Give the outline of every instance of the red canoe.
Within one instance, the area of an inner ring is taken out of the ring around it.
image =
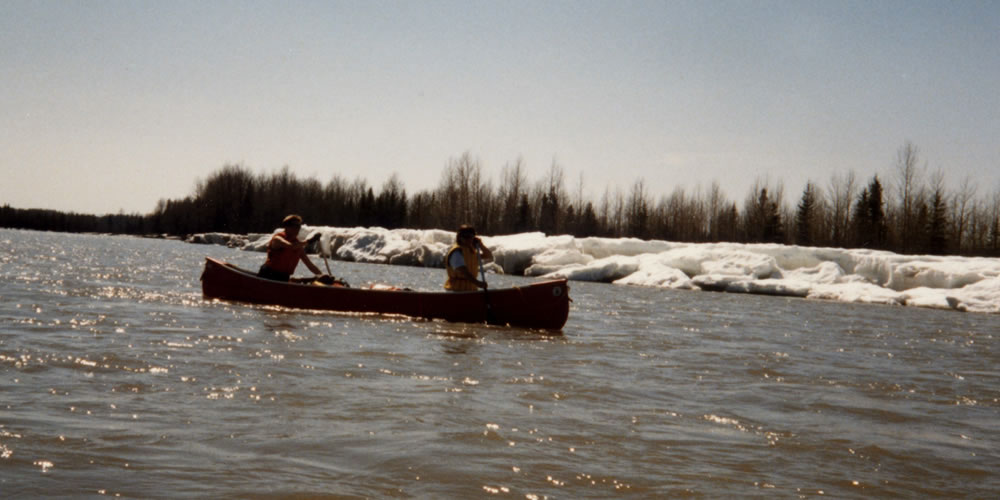
[[[417,291],[369,289],[280,282],[258,278],[256,274],[208,257],[201,277],[203,294],[206,299],[219,299],[306,309],[404,315],[413,317],[471,323],[485,323],[553,330],[560,330],[567,320],[569,309],[568,285],[566,280],[539,282],[520,287],[484,291],[461,292],[421,292]]]

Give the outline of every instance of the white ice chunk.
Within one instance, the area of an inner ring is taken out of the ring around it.
[[[638,268],[635,272],[613,282],[617,284],[624,285],[636,285],[680,289],[694,289],[695,286],[689,277],[682,271],[667,264],[668,259],[661,258],[663,254],[657,255],[646,254],[638,257]]]
[[[885,304],[894,304],[901,305],[905,303],[904,299],[899,292],[888,289],[869,283],[854,283],[822,284],[813,287],[806,297],[812,299],[821,299],[848,302]]]
[[[1000,279],[996,277],[980,281],[974,284],[966,286],[958,290],[949,290],[948,297],[954,308],[963,311],[995,313],[1000,313]]]
[[[547,274],[542,277],[549,279],[555,279],[564,278],[572,280],[607,282],[612,282],[634,273],[638,268],[638,258],[615,256],[595,260],[585,265],[572,265],[564,269]]]

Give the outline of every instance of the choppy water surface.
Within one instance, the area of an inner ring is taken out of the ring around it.
[[[76,496],[264,498],[281,496],[507,498],[799,496],[995,497],[1000,491],[1000,375],[996,339],[1000,317],[918,309],[571,283],[573,306],[562,337],[515,329],[301,311],[202,301],[198,279],[205,255],[255,269],[263,255],[170,241],[0,230],[0,497]],[[439,287],[444,271],[335,262],[332,270],[357,286],[371,280],[428,289]],[[492,286],[522,283],[524,279],[490,276]]]

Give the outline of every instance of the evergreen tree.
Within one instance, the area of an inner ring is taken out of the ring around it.
[[[372,226],[377,225],[375,196],[372,188],[368,187],[366,191],[361,195],[358,201],[357,210],[358,215],[357,219],[359,224],[363,226]]]
[[[592,203],[588,201],[580,217],[580,221],[576,235],[582,237],[595,236],[600,234],[601,230],[597,215]]]
[[[576,208],[571,204],[566,208],[565,219],[562,224],[563,232],[567,234],[575,235],[577,232],[579,222]]]
[[[763,237],[763,241],[773,243],[784,243],[785,239],[785,231],[780,210],[777,203],[773,201],[768,205],[765,229]]]
[[[556,234],[559,230],[558,220],[559,208],[559,197],[557,193],[550,190],[549,192],[542,195],[540,202],[539,222],[538,225],[540,230],[546,234]]]
[[[882,187],[876,175],[860,195],[854,209],[855,237],[857,246],[867,248],[883,248],[885,241],[887,230],[883,206]]]
[[[520,233],[530,231],[533,225],[532,221],[530,204],[528,200],[528,196],[526,194],[522,194],[520,202],[518,206],[517,217],[514,227],[515,233]]]
[[[796,244],[804,246],[812,246],[815,242],[815,223],[818,209],[817,204],[817,194],[815,186],[810,182],[807,183],[798,207],[795,220],[796,236]]]
[[[781,217],[781,212],[777,201],[771,199],[766,188],[761,187],[756,193],[756,197],[752,198],[747,207],[745,230],[748,242],[762,242],[779,243],[784,241],[784,230]]]
[[[936,189],[931,197],[931,203],[929,209],[929,219],[926,231],[927,239],[927,251],[932,254],[937,255],[941,255],[945,254],[947,247],[947,204],[941,189]]]

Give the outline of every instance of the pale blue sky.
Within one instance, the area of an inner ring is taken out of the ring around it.
[[[608,184],[626,190],[640,177],[657,197],[680,185],[690,190],[717,180],[731,199],[741,202],[758,175],[784,182],[786,197],[796,201],[807,179],[826,186],[832,173],[854,169],[865,181],[871,174],[889,175],[898,148],[909,139],[931,169],[943,168],[952,187],[969,175],[985,193],[1000,187],[1000,1],[779,1],[571,1],[314,1],[1,1],[0,6],[0,204],[94,213],[151,211],[159,199],[191,195],[195,181],[228,163],[240,163],[259,173],[287,166],[302,177],[363,177],[377,189],[395,171],[410,192],[437,186],[445,163],[467,151],[481,160],[486,173],[498,183],[502,166],[522,156],[533,181],[542,177],[554,160],[563,167],[569,190],[583,173],[584,191],[597,201]]]

